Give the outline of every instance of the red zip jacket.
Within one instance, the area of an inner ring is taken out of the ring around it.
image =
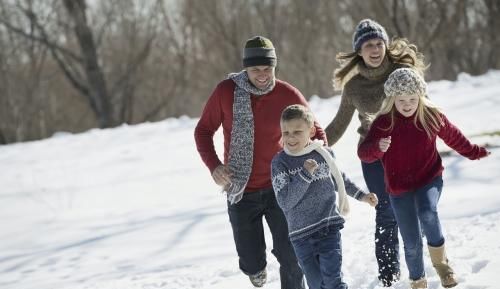
[[[373,162],[381,158],[384,168],[386,186],[389,193],[396,196],[419,188],[429,183],[434,178],[442,174],[443,168],[441,158],[438,153],[436,145],[436,137],[439,136],[448,146],[464,156],[472,160],[487,156],[487,149],[470,143],[468,139],[441,113],[443,124],[438,132],[429,137],[423,129],[414,125],[414,116],[407,118],[396,111],[393,131],[383,130],[390,126],[390,114],[383,115],[377,118],[373,123],[367,136],[358,148],[358,155],[363,162]],[[389,148],[384,154],[379,148],[379,139],[391,136],[391,143]]]
[[[294,104],[300,104],[308,106],[307,102],[301,93],[291,85],[283,81],[276,80],[275,88],[269,93],[261,96],[251,96],[251,101],[254,118],[254,149],[252,171],[245,190],[250,192],[272,187],[271,178],[271,163],[273,156],[283,148],[280,142],[281,137],[280,120],[282,111],[288,106]],[[235,84],[232,80],[226,79],[218,84],[207,102],[194,133],[197,149],[203,161],[211,172],[222,163],[215,152],[213,137],[218,128],[222,125],[224,138],[224,164],[228,163],[228,158],[233,115],[233,104]],[[316,133],[315,138],[326,141],[326,134],[315,120]]]

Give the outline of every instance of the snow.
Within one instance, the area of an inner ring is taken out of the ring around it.
[[[17,289],[118,289],[253,288],[245,275],[240,273],[224,198],[197,154],[192,134],[198,119],[182,118],[102,130],[96,129],[80,134],[60,133],[49,139],[39,141],[0,146],[0,288]],[[496,277],[500,271],[500,140],[498,136],[478,136],[482,133],[500,131],[500,70],[476,77],[461,74],[456,82],[436,81],[429,84],[430,97],[463,132],[475,142],[493,144],[491,157],[478,161],[470,161],[454,153],[445,158],[444,189],[439,209],[448,248],[448,254],[460,282],[457,288],[478,289],[497,289]],[[379,288],[376,278],[376,265],[373,246],[374,210],[365,204],[351,201],[351,216],[342,231],[345,279],[351,288]],[[341,166],[354,181],[364,187],[359,161],[356,155],[358,121],[355,116],[345,135],[334,147]],[[336,113],[340,98],[320,99],[314,96],[309,103],[321,124],[325,127]],[[278,264],[271,252],[271,238],[267,231],[269,280],[264,288],[280,289]],[[429,280],[429,288],[441,288],[426,251],[425,267]],[[408,288],[406,265],[402,256],[403,279],[392,287],[396,289]],[[217,150],[222,151],[222,137],[220,131],[216,135]]]

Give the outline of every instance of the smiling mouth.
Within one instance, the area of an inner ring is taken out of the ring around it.
[[[403,109],[404,112],[410,112],[413,110],[411,109]]]

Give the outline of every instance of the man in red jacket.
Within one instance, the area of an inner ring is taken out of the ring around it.
[[[210,171],[215,182],[223,188],[227,195],[228,212],[238,255],[240,269],[247,275],[254,286],[262,287],[266,281],[266,248],[262,218],[265,217],[273,238],[273,253],[280,264],[281,289],[304,288],[303,275],[288,237],[286,220],[276,201],[271,180],[271,162],[274,155],[282,149],[280,123],[281,112],[288,106],[294,104],[308,105],[305,98],[294,86],[275,78],[275,70],[277,59],[272,41],[258,35],[246,42],[243,54],[243,65],[245,69],[238,73],[230,74],[228,78],[219,83],[208,100],[195,130],[195,138],[198,151],[202,159]],[[224,163],[219,159],[214,148],[213,135],[222,124],[224,139]],[[315,121],[316,133],[315,138],[326,140],[325,133]]]

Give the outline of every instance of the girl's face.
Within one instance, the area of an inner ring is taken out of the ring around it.
[[[281,125],[282,137],[283,144],[289,151],[293,153],[297,153],[301,151],[310,142],[310,138],[315,134],[315,126],[309,126],[305,120],[301,119],[292,119],[285,121],[281,121]]]
[[[403,116],[408,117],[412,116],[416,111],[418,107],[419,101],[419,96],[417,95],[399,95],[395,97],[395,106],[398,112],[403,115]]]
[[[248,67],[246,70],[250,81],[254,86],[262,90],[267,88],[272,81],[273,81],[274,77],[275,68],[272,66],[251,66],[253,67]]]
[[[384,58],[386,53],[386,49],[385,42],[379,38],[374,38],[376,39],[371,39],[363,43],[360,50],[358,54],[362,57],[364,62],[367,66],[372,68],[376,68],[380,66]]]

